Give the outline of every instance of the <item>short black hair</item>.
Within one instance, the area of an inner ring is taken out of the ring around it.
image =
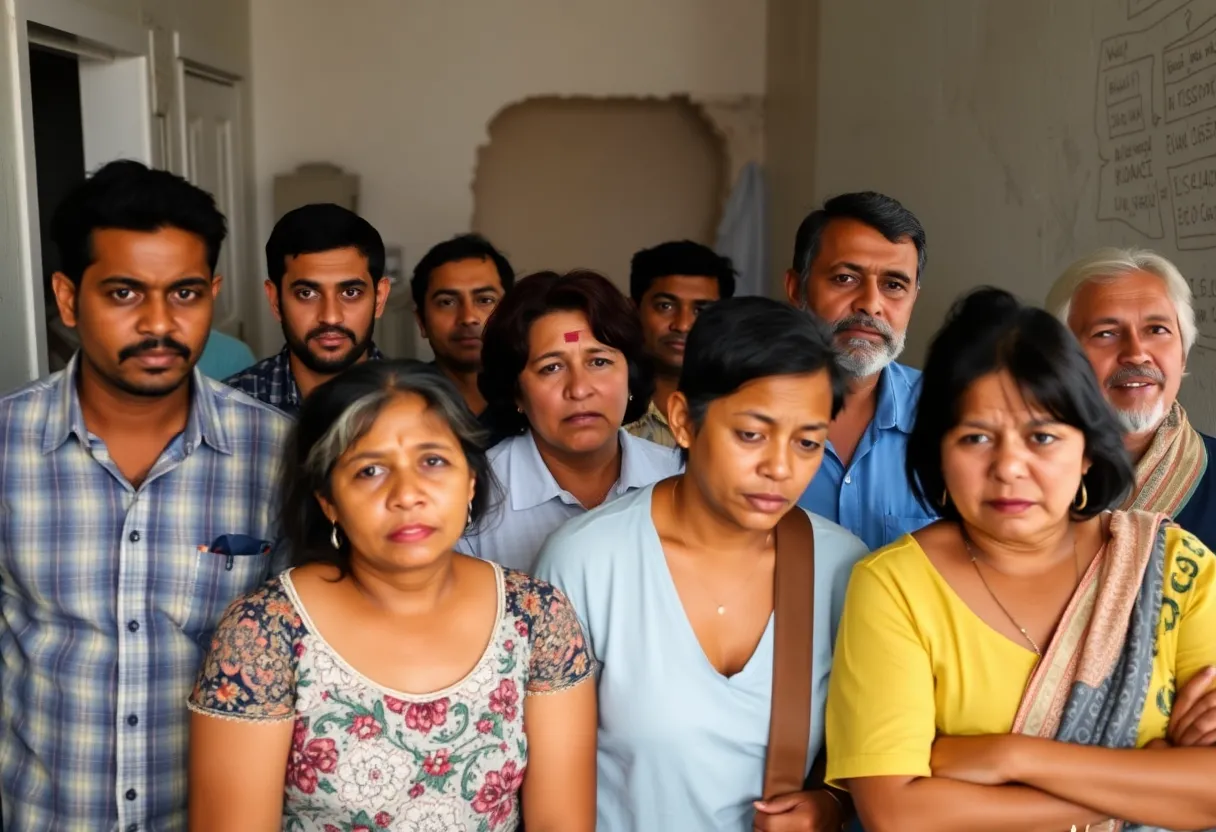
[[[678,388],[687,400],[692,422],[699,427],[711,402],[731,395],[749,381],[776,376],[809,374],[827,370],[832,390],[831,417],[835,418],[843,406],[846,387],[845,373],[839,364],[830,328],[815,315],[775,300],[756,295],[718,301],[699,314],[689,333]]]
[[[928,350],[916,420],[906,448],[906,473],[912,489],[921,504],[949,520],[961,520],[952,500],[942,500],[946,485],[942,471],[941,443],[946,434],[958,424],[961,401],[969,387],[984,376],[1003,371],[1009,374],[1027,399],[1059,421],[1082,432],[1091,469],[1084,480],[1089,499],[1084,509],[1073,511],[1077,517],[1092,517],[1121,504],[1134,482],[1134,472],[1124,446],[1122,429],[1102,392],[1092,366],[1076,339],[1061,322],[1044,310],[1023,304],[1007,291],[986,286],[963,296],[954,304]]]
[[[730,259],[717,253],[707,246],[690,240],[668,242],[638,251],[631,260],[630,277],[630,292],[633,302],[640,304],[644,295],[656,280],[673,275],[693,276],[711,278],[717,281],[720,300],[734,297],[737,273]]]
[[[631,397],[624,416],[624,425],[636,421],[646,412],[654,392],[654,372],[651,360],[645,351],[643,331],[636,310],[627,298],[603,275],[588,270],[577,270],[565,274],[542,272],[522,278],[514,289],[506,294],[487,321],[483,331],[482,369],[478,376],[478,389],[487,402],[486,414],[497,436],[504,437],[523,433],[529,426],[526,416],[518,411],[516,401],[519,390],[519,377],[528,362],[530,329],[537,319],[556,311],[579,311],[585,314],[594,337],[600,342],[621,352],[628,364],[628,386]]]
[[[484,237],[474,232],[455,236],[432,247],[417,263],[411,279],[411,292],[416,307],[421,315],[424,307],[431,274],[437,269],[446,264],[472,259],[492,261],[499,276],[504,293],[513,287],[516,273],[505,255]]]
[[[383,277],[385,265],[385,248],[381,235],[368,221],[346,208],[332,203],[316,203],[299,207],[288,212],[276,223],[265,245],[267,276],[276,287],[280,288],[287,269],[287,258],[354,247],[368,262],[368,271],[374,284]]]
[[[894,198],[872,191],[842,194],[827,200],[822,207],[807,215],[796,232],[792,269],[805,280],[817,254],[824,229],[835,219],[851,219],[875,229],[889,241],[895,243],[907,238],[914,244],[918,255],[916,282],[920,283],[927,261],[925,229],[915,215]]]
[[[227,231],[225,218],[218,208],[212,195],[169,171],[152,169],[136,160],[118,160],[105,165],[70,191],[55,211],[51,226],[51,236],[59,252],[62,272],[79,287],[84,273],[94,260],[93,232],[106,229],[152,232],[165,228],[175,228],[198,236],[205,245],[208,264],[213,276]]]
[[[340,456],[370,429],[383,407],[398,395],[412,393],[421,396],[449,425],[456,436],[477,483],[469,517],[474,525],[487,515],[500,497],[500,489],[493,475],[485,450],[488,438],[453,383],[434,366],[410,359],[361,362],[317,387],[304,402],[286,450],[281,523],[296,566],[316,561],[336,566],[343,575],[350,571],[350,542],[341,536],[336,550],[329,539],[333,528],[321,509],[316,494],[330,496],[332,471]]]

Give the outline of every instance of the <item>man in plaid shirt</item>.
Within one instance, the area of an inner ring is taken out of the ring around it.
[[[316,387],[361,360],[384,358],[372,341],[375,320],[382,315],[390,292],[390,280],[384,276],[385,250],[380,234],[362,217],[335,204],[310,204],[286,213],[275,226],[266,244],[267,276],[265,289],[272,311],[281,324],[286,343],[281,352],[227,379],[226,383],[295,417],[304,398]]]
[[[159,832],[186,829],[187,697],[217,621],[229,602],[259,586],[280,566],[275,514],[279,461],[291,424],[284,415],[203,375],[194,368],[208,337],[220,277],[214,272],[226,225],[211,196],[168,172],[150,170],[135,161],[107,164],[67,197],[54,218],[53,235],[64,269],[52,278],[61,320],[78,330],[81,346],[64,371],[0,397],[0,825],[8,832]]]

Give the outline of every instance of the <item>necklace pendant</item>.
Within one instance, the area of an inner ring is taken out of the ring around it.
[[[721,616],[725,614],[726,610],[725,606],[719,605],[717,608],[717,614]]]

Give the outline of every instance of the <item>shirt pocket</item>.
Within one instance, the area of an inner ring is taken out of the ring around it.
[[[195,546],[189,556],[192,560],[190,574],[178,603],[177,622],[188,636],[207,648],[212,633],[227,607],[235,600],[253,591],[269,577],[274,548],[271,542],[243,536],[228,536],[230,543],[222,553],[204,545]]]
[[[884,544],[893,542],[905,535],[918,531],[931,523],[935,522],[936,518],[927,516],[887,515],[883,519],[883,528]]]

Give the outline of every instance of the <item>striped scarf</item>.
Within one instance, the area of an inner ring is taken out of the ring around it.
[[[1173,517],[1184,508],[1206,470],[1208,459],[1206,448],[1200,434],[1191,427],[1184,409],[1176,401],[1158,428],[1146,453],[1136,466],[1134,491],[1123,506],[1123,510],[1138,510],[1165,514]]]

